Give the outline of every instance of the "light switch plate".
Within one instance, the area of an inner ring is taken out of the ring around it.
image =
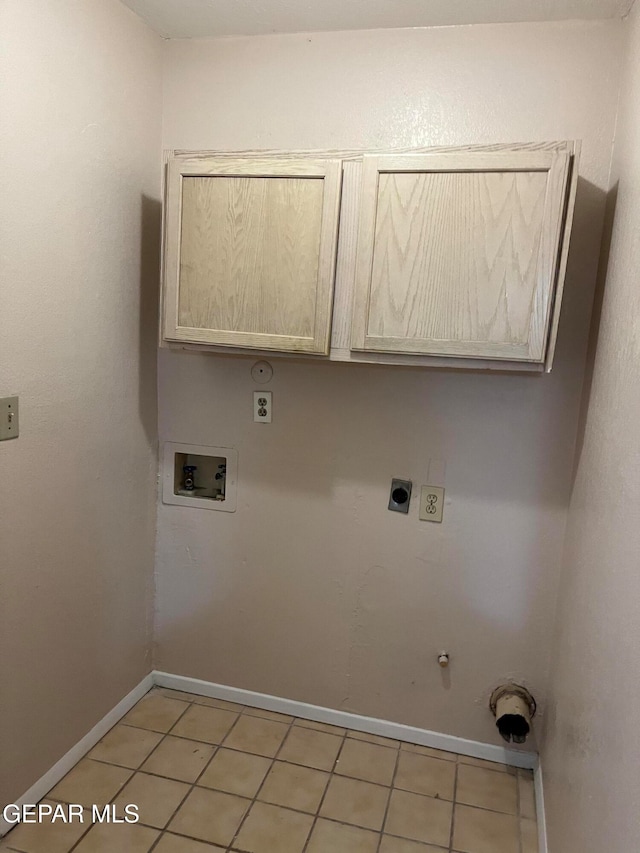
[[[0,398],[0,441],[19,437],[19,417],[18,396]]]
[[[429,486],[422,486],[421,490],[419,510],[419,519],[425,521],[442,522],[443,516],[444,495],[445,491],[443,487]]]

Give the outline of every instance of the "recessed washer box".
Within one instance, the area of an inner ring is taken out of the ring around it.
[[[165,442],[163,456],[163,503],[167,504],[230,512],[234,512],[236,507],[238,453],[234,448],[203,446],[169,442]]]

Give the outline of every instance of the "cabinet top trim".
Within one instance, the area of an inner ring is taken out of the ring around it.
[[[341,164],[338,159],[297,158],[278,158],[272,157],[246,158],[223,155],[207,157],[187,157],[174,158],[171,167],[184,177],[206,177],[210,176],[231,177],[282,177],[325,178]]]
[[[473,144],[457,146],[415,147],[344,149],[258,149],[230,150],[210,149],[204,150],[182,149],[165,149],[165,161],[173,157],[179,158],[230,157],[252,157],[285,159],[311,157],[319,159],[336,158],[343,160],[358,160],[368,155],[379,156],[387,156],[411,154],[437,154],[523,152],[565,152],[571,155],[578,153],[581,142],[574,140],[520,143],[504,144]]]

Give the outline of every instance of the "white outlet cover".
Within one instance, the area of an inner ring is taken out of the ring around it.
[[[19,436],[19,399],[17,395],[0,399],[0,441],[16,438]]]
[[[419,510],[419,520],[441,523],[443,519],[443,515],[444,497],[445,491],[443,487],[429,486],[421,486]]]
[[[268,391],[254,391],[253,396],[253,418],[255,423],[272,423],[272,392]]]

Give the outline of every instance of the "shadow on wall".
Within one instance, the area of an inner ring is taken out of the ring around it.
[[[598,267],[600,255],[599,251],[608,203],[608,194],[580,176],[577,183],[576,198],[558,338],[553,372],[564,367],[568,360],[579,360],[581,371],[584,361],[596,279],[595,272]],[[577,339],[582,346],[576,346]]]
[[[606,196],[604,220],[598,269],[589,336],[588,348],[577,431],[576,448],[572,478],[572,490],[575,483],[583,448],[594,373],[603,303],[608,273],[608,269],[618,192],[618,183],[617,181]]]
[[[160,201],[143,195],[141,201],[140,287],[139,338],[139,415],[150,447],[156,448],[158,440],[157,423],[157,343],[159,311],[162,205]]]

